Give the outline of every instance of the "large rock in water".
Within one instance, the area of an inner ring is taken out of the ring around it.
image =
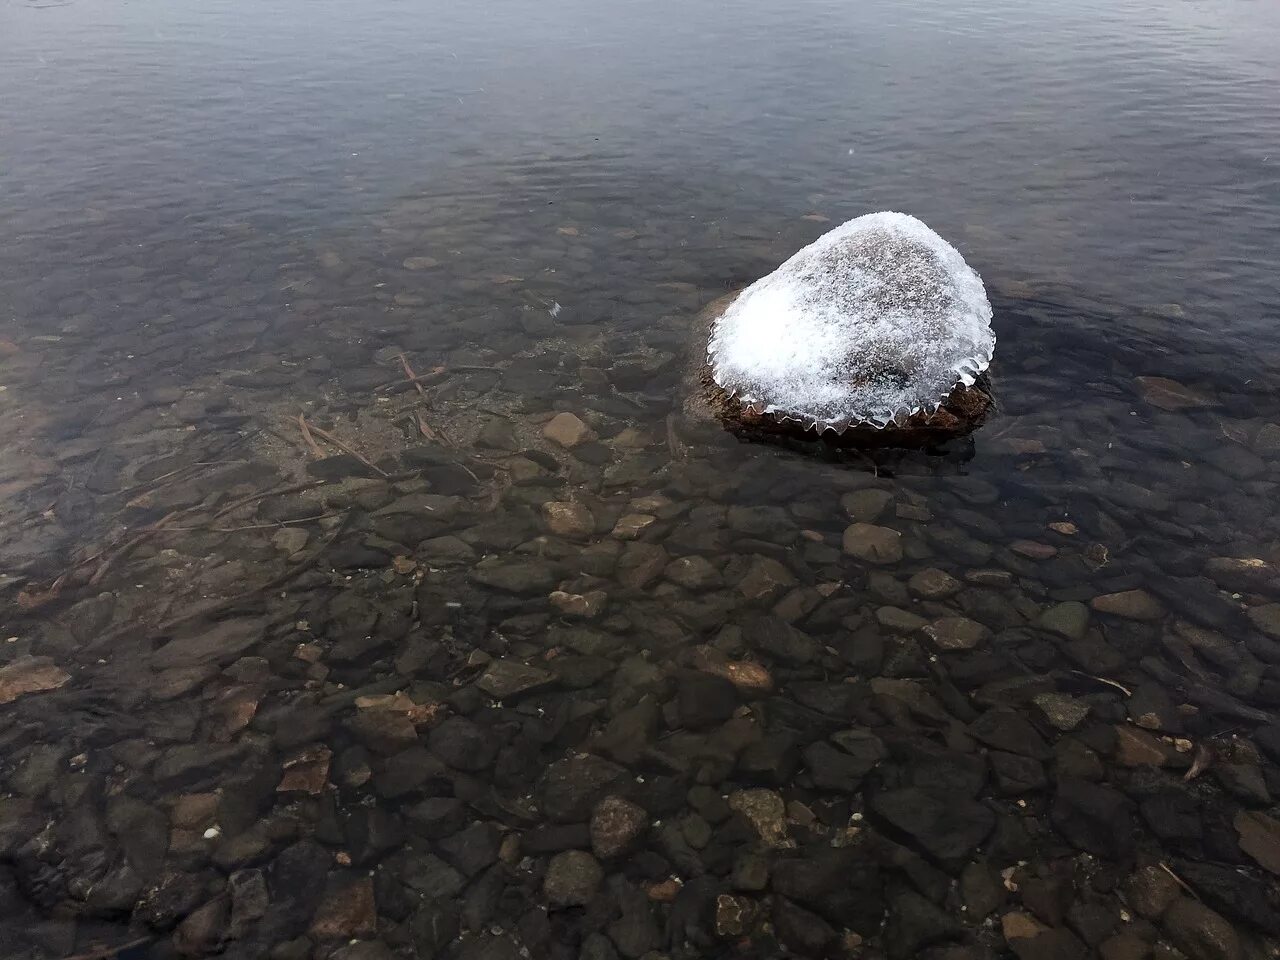
[[[883,212],[855,218],[824,235],[729,301],[719,301],[703,313],[707,331],[706,361],[700,373],[702,400],[734,432],[861,443],[931,444],[968,433],[983,421],[992,404],[984,377],[994,350],[990,305],[980,278],[952,246],[919,220],[906,214]]]

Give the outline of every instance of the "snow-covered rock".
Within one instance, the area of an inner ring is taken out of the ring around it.
[[[852,219],[804,247],[773,272],[745,289],[710,327],[707,349],[708,366],[714,383],[754,413],[840,434],[850,426],[884,427],[936,409],[960,385],[971,386],[992,360],[995,338],[990,325],[991,309],[980,277],[951,245],[917,218],[896,212],[880,212]]]

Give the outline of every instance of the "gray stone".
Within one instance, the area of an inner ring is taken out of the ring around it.
[[[909,635],[926,627],[928,623],[924,618],[905,610],[891,606],[882,606],[875,611],[877,622],[888,631]]]
[[[1231,923],[1207,906],[1188,897],[1182,897],[1168,908],[1163,917],[1162,924],[1170,940],[1192,960],[1239,960],[1243,955],[1239,939]]]
[[[1036,695],[1033,702],[1051,726],[1063,732],[1074,730],[1083,721],[1090,711],[1090,705],[1065,694],[1050,692]]]
[[[1089,604],[1095,611],[1109,615],[1139,621],[1149,621],[1161,619],[1165,614],[1164,606],[1154,597],[1144,590],[1135,589],[1096,597]]]
[[[582,420],[572,413],[563,412],[552,418],[543,429],[543,436],[562,447],[569,449],[595,439],[595,434]]]
[[[871,523],[881,516],[894,499],[892,492],[873,488],[866,488],[845,493],[841,498],[841,506],[852,521],[863,523]]]
[[[638,589],[648,586],[662,574],[670,559],[667,551],[659,545],[636,541],[628,542],[616,564],[616,571],[619,582],[628,588]]]
[[[1043,612],[1037,622],[1040,628],[1071,640],[1081,640],[1087,632],[1090,616],[1088,608],[1082,603],[1075,601],[1069,601],[1054,605]]]
[[[1150,865],[1138,869],[1126,879],[1121,888],[1125,900],[1132,909],[1143,918],[1154,921],[1159,918],[1180,894],[1179,884],[1168,871],[1157,865]]]
[[[843,549],[845,553],[869,563],[884,565],[895,563],[901,560],[904,554],[901,534],[892,529],[865,523],[854,523],[845,530],[843,536]]]
[[[935,621],[924,628],[924,632],[941,651],[972,650],[989,637],[990,631],[983,625],[973,620],[963,617],[947,617]]]
[[[1260,631],[1270,637],[1280,639],[1280,603],[1271,603],[1259,606],[1251,607],[1246,611],[1251,623]]]
[[[737,589],[747,601],[768,602],[775,599],[788,588],[796,584],[796,579],[789,569],[778,561],[768,557],[757,555],[751,558],[747,571],[738,582]]]
[[[532,594],[547,593],[556,584],[558,577],[556,568],[552,564],[529,557],[510,558],[506,557],[491,557],[482,561],[472,569],[471,576],[477,582],[493,588],[516,594]]]
[[[483,674],[476,681],[476,687],[498,700],[505,700],[546,687],[554,681],[553,675],[547,671],[512,660],[500,659],[490,663]]]
[[[922,599],[935,600],[943,599],[953,595],[961,589],[961,583],[945,571],[935,568],[928,568],[914,574],[910,579],[907,586],[911,594]]]
[[[585,851],[569,850],[555,855],[549,863],[544,880],[544,892],[550,904],[557,907],[584,906],[593,899],[603,878],[603,870],[594,857]]]
[[[202,632],[172,640],[157,650],[151,657],[152,666],[157,670],[175,666],[188,666],[212,662],[227,664],[238,658],[247,650],[259,643],[265,635],[265,627],[262,621],[249,618],[238,618],[224,621]]]
[[[648,826],[649,818],[644,809],[629,801],[617,796],[608,796],[599,802],[593,811],[590,823],[590,834],[594,853],[602,859],[610,859],[629,851],[638,837]]]
[[[695,555],[675,559],[668,564],[662,573],[667,580],[693,591],[701,591],[715,588],[721,585],[723,581],[719,571],[704,557]]]
[[[542,505],[542,514],[549,530],[555,535],[578,540],[588,539],[594,534],[596,523],[591,511],[583,504],[572,502],[547,502]]]

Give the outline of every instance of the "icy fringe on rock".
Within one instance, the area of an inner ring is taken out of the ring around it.
[[[770,274],[745,289],[712,326],[706,351],[713,379],[723,389],[756,412],[801,422],[804,427],[841,433],[851,426],[888,427],[922,411],[932,414],[960,383],[970,387],[991,362],[995,340],[990,324],[992,312],[981,279],[953,247],[917,218],[897,212],[879,212],[852,219],[803,248]]]

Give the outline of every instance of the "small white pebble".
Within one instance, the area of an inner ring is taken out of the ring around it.
[[[215,826],[211,826],[203,832],[203,839],[210,840],[215,839],[221,835],[221,831],[219,827]]]

